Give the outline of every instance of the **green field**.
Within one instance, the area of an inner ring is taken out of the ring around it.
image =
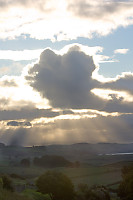
[[[96,166],[90,166],[82,167],[82,166],[78,168],[54,168],[49,170],[57,170],[62,172],[69,176],[75,185],[77,185],[81,183],[86,183],[90,186],[94,185],[95,184],[106,185],[111,184],[117,182],[121,180],[121,168],[117,168],[110,166],[100,166],[102,167]],[[26,180],[33,180],[46,171],[50,169],[46,169],[38,167],[32,167],[32,166],[28,168],[20,167],[12,167],[4,165],[2,166],[0,166],[0,173],[10,174],[14,173],[22,176],[26,178]]]

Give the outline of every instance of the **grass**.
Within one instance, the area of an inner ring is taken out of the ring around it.
[[[81,165],[81,167],[77,168],[55,168],[55,170],[58,170],[64,173],[71,178],[71,179],[75,185],[78,185],[80,183],[85,183],[91,186],[95,184],[106,185],[114,183],[121,180],[121,165],[116,165],[116,166],[111,164],[102,166],[94,166],[86,164],[87,165]],[[21,184],[25,183],[29,180],[33,180],[47,171],[48,169],[40,167],[31,166],[31,167],[14,166],[10,166],[8,162],[1,162],[0,165],[0,173],[11,174],[17,174],[26,178],[28,180],[14,180],[14,183],[17,184]],[[93,165],[95,162],[95,160],[92,161],[94,162]]]
[[[77,168],[55,168],[50,170],[56,170],[61,172],[67,175],[71,179],[75,186],[76,188],[78,184],[83,183],[90,185],[88,186],[99,185],[103,185],[107,186],[110,184],[116,183],[120,181],[121,179],[121,166],[118,165],[96,166],[82,165],[81,167]],[[37,167],[32,166],[28,168],[17,166],[18,167],[7,165],[9,164],[4,165],[5,163],[4,164],[0,166],[0,173],[11,174],[17,174],[26,178],[27,179],[23,180],[18,178],[13,178],[13,185],[16,186],[26,186],[26,190],[30,188],[28,184],[28,182],[34,183],[37,177],[41,175],[47,171],[49,169]],[[3,190],[0,194],[0,200],[31,200],[31,198],[18,194],[14,193],[10,194],[11,193]],[[119,184],[115,185],[111,185],[110,188],[112,188],[117,189],[118,185]]]
[[[6,166],[0,166],[0,173],[12,174],[13,173],[20,175],[26,178],[32,178],[40,175],[46,171],[45,169],[36,167],[28,167],[30,168],[26,167],[28,168],[24,167],[17,167],[11,166],[13,167],[8,166],[4,165]]]
[[[121,179],[121,173],[120,169],[118,170],[107,167],[89,167],[89,166],[85,168],[79,168],[73,169],[75,168],[69,169],[65,169],[67,168],[60,170],[70,177],[75,185],[78,185],[80,183],[85,183],[91,186],[96,184],[105,185],[111,184],[117,181],[120,181]]]

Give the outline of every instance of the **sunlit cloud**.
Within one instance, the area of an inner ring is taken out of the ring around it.
[[[38,58],[43,50],[44,49],[39,49],[35,50],[26,50],[20,51],[4,50],[0,50],[0,59],[5,59],[17,61],[27,60],[31,60],[38,59]],[[4,68],[3,69],[4,71]]]
[[[118,49],[114,50],[114,53],[117,54],[128,54],[126,53],[130,50],[128,49]]]
[[[20,55],[19,59],[25,56],[26,53],[30,54],[33,52],[33,57],[37,59],[36,63],[30,64],[23,69],[21,76],[3,76],[0,80],[0,95],[1,103],[0,105],[1,109],[5,109],[5,107],[10,110],[15,109],[20,109],[27,106],[31,106],[35,107],[39,109],[47,109],[52,107],[58,109],[62,108],[77,109],[83,110],[84,109],[104,110],[106,103],[112,99],[114,100],[113,96],[114,94],[115,99],[121,100],[125,102],[133,102],[132,91],[131,82],[132,84],[133,77],[132,73],[123,73],[123,74],[111,79],[106,79],[102,76],[100,76],[101,80],[97,77],[100,63],[102,59],[106,61],[107,57],[101,54],[104,48],[99,46],[90,47],[75,43],[77,44],[69,45],[60,50],[45,49],[41,54],[39,52],[43,50],[32,51],[28,50],[22,54],[19,51]],[[14,60],[16,54],[12,55],[11,55]],[[47,74],[50,68],[50,73],[48,76]],[[46,88],[51,86],[52,89]],[[54,84],[50,82],[54,80]],[[40,57],[40,61],[38,55],[39,53]],[[52,78],[49,77],[51,73]]]
[[[16,51],[10,50],[0,50],[0,59],[15,61],[11,64],[13,65],[5,66],[1,67],[0,70],[1,75],[7,74],[11,72],[9,71],[15,70],[12,68],[16,68],[16,72],[20,70],[20,69],[25,67],[19,62],[15,62],[18,61],[26,61],[33,62],[29,65],[33,65],[33,63],[37,62],[40,55],[44,50],[49,49],[59,55],[63,55],[70,51],[76,50],[83,51],[86,55],[93,56],[94,61],[97,66],[99,63],[112,62],[116,62],[118,61],[113,58],[102,54],[103,50],[103,47],[99,46],[88,46],[82,45],[78,43],[72,43],[74,44],[67,45],[63,48],[59,50],[48,48],[48,47],[44,49],[28,50],[19,51],[15,50]],[[24,69],[23,70],[24,72]]]
[[[38,108],[49,108],[49,105],[47,99],[42,99],[39,93],[35,92],[29,85],[27,85],[23,77],[21,76],[5,76],[0,79],[0,99],[5,99],[5,103],[4,101],[1,102],[0,107],[2,110],[5,109],[11,110],[12,109],[16,109],[18,110],[23,107],[30,106],[28,107],[34,106]]]
[[[132,130],[133,126],[132,125],[133,116],[131,113],[130,115],[124,114],[126,115],[114,116],[109,116],[105,117],[101,116],[100,115],[94,118],[66,119],[60,119],[53,122],[46,123],[42,126],[37,126],[37,127],[33,125],[31,128],[13,127],[8,127],[8,129],[1,128],[0,136],[1,142],[8,144],[27,145],[62,144],[70,144],[80,142],[87,142],[91,143],[102,142],[121,142],[119,143],[131,142],[133,139]]]
[[[100,1],[92,0],[85,0],[87,1],[75,0],[70,1],[68,0],[62,0],[64,1],[57,0],[53,1],[53,0],[48,1],[46,0],[37,1],[33,0],[23,1],[16,1],[11,0],[10,2],[6,0],[5,1],[1,0],[0,3],[0,7],[1,11],[0,16],[0,38],[5,39],[13,39],[21,35],[24,35],[24,38],[28,33],[31,38],[42,39],[49,39],[53,41],[58,40],[58,41],[65,40],[75,39],[78,37],[85,37],[90,38],[94,35],[104,36],[110,33],[119,27],[125,27],[133,24],[133,2],[129,1],[116,2],[112,0],[108,1],[98,0]]]
[[[121,100],[129,102],[133,102],[133,95],[128,94],[128,93],[123,91],[122,93],[122,91],[118,91],[106,89],[98,89],[96,88],[91,91],[96,95],[101,96],[99,97],[109,100],[113,100],[111,99],[116,100]]]

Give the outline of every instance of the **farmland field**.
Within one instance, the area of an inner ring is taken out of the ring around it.
[[[82,166],[78,168],[53,168],[49,170],[57,170],[62,172],[69,176],[75,185],[77,185],[81,183],[85,183],[89,185],[90,186],[95,184],[106,185],[111,184],[117,182],[121,180],[121,169],[119,168],[104,166],[98,167],[100,166],[88,166],[82,167]],[[24,177],[28,180],[28,179],[32,179],[32,180],[36,178],[40,175],[44,173],[46,171],[50,169],[46,168],[48,169],[39,167],[26,167],[28,168],[22,167],[11,167],[7,166],[3,165],[5,166],[0,166],[0,173],[11,174],[15,173]]]

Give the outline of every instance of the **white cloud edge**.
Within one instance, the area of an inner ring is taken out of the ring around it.
[[[43,49],[38,49],[32,50],[26,49],[21,51],[15,50],[0,50],[0,59],[8,60],[19,61],[25,61],[36,60],[37,63],[39,59],[41,53],[47,49],[49,49],[53,51],[57,54],[59,55],[63,55],[67,53],[69,49],[70,49],[74,46],[78,46],[80,49],[82,51],[87,55],[93,56],[94,60],[94,61],[96,64],[108,62],[119,62],[111,57],[104,55],[100,54],[102,53],[104,48],[101,46],[90,46],[84,45],[77,43],[71,43],[73,44],[69,44],[63,47],[62,49],[58,50],[48,47],[47,47]]]

